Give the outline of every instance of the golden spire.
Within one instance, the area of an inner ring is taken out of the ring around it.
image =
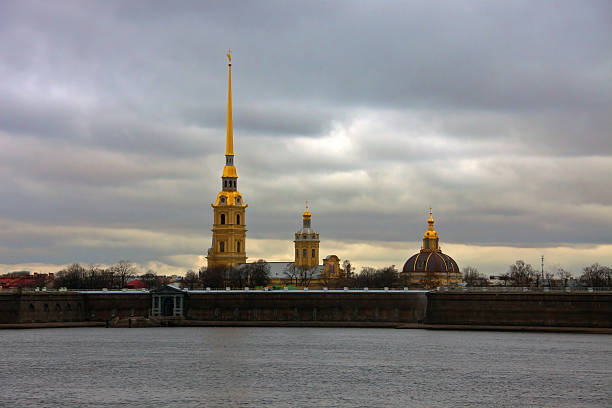
[[[229,75],[228,80],[228,102],[227,125],[226,153],[226,155],[233,155],[233,135],[232,112],[232,107],[231,84],[231,49],[228,49],[228,53],[226,55],[228,58]]]

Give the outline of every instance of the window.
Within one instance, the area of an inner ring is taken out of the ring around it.
[[[236,204],[239,205],[241,204],[241,199],[240,197],[236,197]]]
[[[222,252],[223,253],[225,249],[225,245],[223,244],[226,244],[222,241],[219,242],[219,246],[220,252]]]
[[[315,249],[312,249],[312,258],[315,258]]]
[[[296,247],[295,252],[295,257],[298,258],[299,258],[299,251]]]
[[[225,204],[226,202],[226,197],[223,195],[222,195],[219,200],[220,204]]]
[[[303,258],[307,258],[307,249],[303,249]]]
[[[237,214],[236,217],[236,224],[239,225],[240,225],[240,214]]]
[[[221,214],[220,218],[220,222],[223,226],[226,222],[226,218],[225,214]]]
[[[237,252],[241,252],[241,245],[240,241],[237,241]]]

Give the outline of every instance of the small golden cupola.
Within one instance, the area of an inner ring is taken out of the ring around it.
[[[440,251],[439,244],[439,238],[437,233],[434,229],[434,219],[432,214],[432,210],[430,207],[430,216],[428,220],[428,230],[424,233],[422,250],[429,251]]]

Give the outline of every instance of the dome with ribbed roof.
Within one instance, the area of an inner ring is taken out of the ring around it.
[[[434,219],[430,208],[430,216],[428,220],[428,228],[423,236],[423,245],[419,253],[415,254],[408,259],[403,266],[402,273],[407,279],[407,283],[416,285],[429,287],[441,284],[454,284],[462,282],[462,277],[458,266],[454,259],[442,252],[439,245],[439,238],[437,233],[434,228]]]

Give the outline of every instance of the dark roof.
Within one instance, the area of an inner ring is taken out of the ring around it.
[[[450,256],[438,251],[423,251],[416,254],[409,258],[404,265],[402,272],[406,273],[415,272],[442,272],[459,273],[459,269],[457,264]]]

